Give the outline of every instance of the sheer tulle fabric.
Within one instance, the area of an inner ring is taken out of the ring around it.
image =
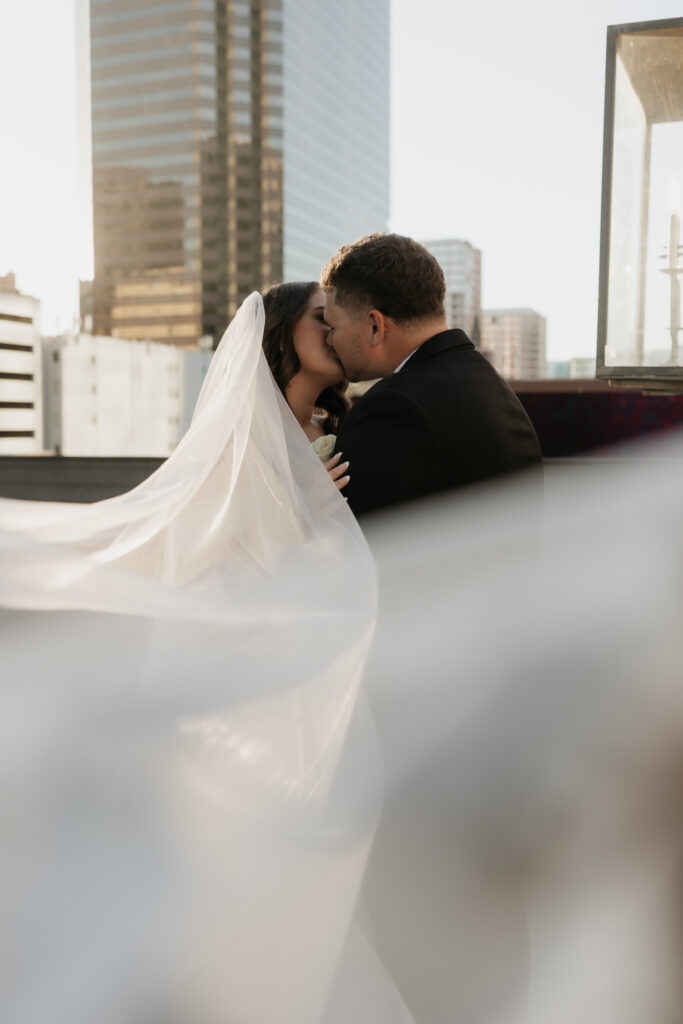
[[[367,1024],[597,1020],[625,1024],[680,1019],[678,904],[680,896],[681,655],[683,485],[677,444],[610,474],[568,474],[567,486],[549,490],[543,516],[523,483],[409,509],[366,525],[374,561],[358,526],[283,401],[261,356],[262,304],[254,295],[243,306],[215,354],[190,431],[161,469],[132,493],[89,507],[0,502],[3,685],[0,689],[3,829],[0,904],[6,964],[2,1019],[23,1024],[215,1024]]]
[[[10,863],[5,921],[12,921],[17,972],[8,990],[9,1019],[123,1021],[136,1014],[143,1020],[319,1021],[351,919],[379,806],[380,770],[375,743],[358,694],[361,674],[375,622],[376,571],[359,527],[279,393],[261,351],[264,316],[260,295],[243,304],[215,354],[188,433],[175,452],[152,477],[128,494],[90,506],[1,501],[2,605],[39,613],[29,617],[8,613],[4,621],[5,710],[12,725],[11,774],[31,784],[7,793],[11,812],[25,819]],[[293,981],[305,964],[305,984]],[[33,847],[34,828],[45,840]]]

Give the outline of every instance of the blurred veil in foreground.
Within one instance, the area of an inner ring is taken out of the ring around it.
[[[242,307],[216,351],[188,435],[156,474],[129,494],[90,506],[0,501],[2,640],[2,839],[0,901],[3,959],[2,1021],[20,1024],[349,1024],[598,1020],[604,1024],[680,1021],[682,712],[683,490],[680,443],[663,445],[612,474],[573,475],[561,500],[547,500],[542,519],[524,481],[375,518],[364,537],[275,386],[261,353],[263,302],[254,294]]]

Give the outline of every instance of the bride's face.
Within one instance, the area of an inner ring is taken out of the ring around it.
[[[292,341],[301,366],[301,371],[314,378],[320,383],[321,389],[340,383],[344,378],[344,372],[340,362],[333,351],[325,342],[329,329],[324,319],[325,294],[322,289],[315,289],[305,311],[294,327]]]

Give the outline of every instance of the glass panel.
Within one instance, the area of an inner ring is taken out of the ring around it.
[[[180,107],[182,108],[162,111],[157,110],[146,114],[132,114],[126,117],[120,118],[101,117],[98,121],[99,126],[98,132],[105,136],[111,132],[116,132],[120,129],[134,129],[143,126],[154,126],[177,122],[205,122],[214,123],[216,119],[215,108]]]
[[[192,83],[189,87],[171,90],[164,88],[160,89],[157,94],[152,94],[148,91],[142,94],[137,93],[94,100],[91,107],[96,111],[125,109],[129,107],[137,107],[141,105],[166,104],[179,99],[194,99],[196,94],[215,100],[216,90],[211,86],[200,86],[197,90]],[[193,83],[193,79],[189,80]]]
[[[644,336],[645,344],[644,361],[646,365],[683,365],[679,351],[680,329],[680,276],[682,271],[680,253],[681,185],[683,181],[683,122],[652,125],[652,156],[650,174],[645,302]]]
[[[624,33],[617,36],[613,133],[607,320],[605,366],[659,367],[683,365],[682,354],[679,350],[681,257],[680,250],[681,188],[683,184],[683,29],[677,27]]]
[[[124,31],[116,33],[110,32],[101,36],[93,36],[91,42],[93,58],[99,61],[104,59],[97,54],[98,50],[119,47],[123,44],[132,43],[143,44],[146,39],[157,42],[162,35],[165,39],[174,35],[182,34],[186,35],[188,31],[188,23],[186,18],[176,23],[164,24],[162,30],[157,24],[148,28],[137,27],[131,31]],[[213,21],[205,17],[199,17],[191,23],[194,30],[210,34],[213,29]]]
[[[145,7],[141,9],[129,9],[101,14],[91,13],[91,24],[94,30],[101,25],[110,25],[118,22],[139,19],[150,19],[156,16],[192,9],[192,0],[173,0],[173,2],[162,4],[158,4],[151,10]],[[91,6],[97,6],[98,0],[91,0]]]
[[[185,56],[188,50],[187,43],[178,46],[156,47],[153,51],[147,48],[143,48],[139,50],[129,49],[124,53],[106,56],[98,56],[93,53],[92,60],[93,72],[115,65],[138,63],[148,64],[153,60],[162,60],[172,57]],[[199,52],[211,54],[213,50],[213,44],[200,41],[198,45]]]
[[[175,83],[180,79],[192,75],[198,75],[205,78],[215,78],[216,72],[213,65],[203,63],[197,64],[192,55],[188,53],[182,66],[178,65],[128,74],[117,74],[112,77],[104,77],[97,73],[97,69],[93,66],[93,74],[92,85],[93,97],[113,88],[136,84],[145,85],[150,82],[169,80]]]

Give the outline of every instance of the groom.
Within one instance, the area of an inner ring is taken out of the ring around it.
[[[445,279],[437,261],[420,243],[396,234],[372,234],[338,250],[323,269],[321,284],[326,291],[325,318],[330,327],[327,342],[341,361],[347,378],[352,381],[382,379],[357,401],[339,428],[337,448],[349,462],[350,481],[344,492],[354,513],[358,515],[541,464],[540,446],[533,427],[517,397],[461,329],[448,330],[444,311]]]

